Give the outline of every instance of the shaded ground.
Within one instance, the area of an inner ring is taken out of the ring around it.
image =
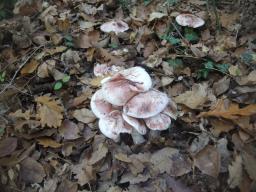
[[[233,2],[205,1],[201,0],[133,1],[126,0],[114,1],[95,0],[35,1],[21,0],[15,6],[13,18],[2,20],[0,24],[0,139],[0,191],[7,192],[19,191],[32,192],[67,192],[106,191],[110,192],[129,191],[171,191],[175,192],[238,191],[244,192],[255,191],[256,165],[255,131],[256,127],[256,59],[255,48],[256,38],[254,21],[255,5],[244,0],[241,5],[233,7]],[[145,142],[139,145],[134,145],[131,135],[123,134],[118,144],[100,134],[96,118],[90,110],[90,97],[100,86],[101,77],[95,77],[92,70],[97,63],[126,67],[141,66],[149,72],[154,82],[154,87],[168,94],[178,105],[179,116],[168,130],[160,132],[150,131],[144,136]],[[181,13],[189,13],[199,16],[207,22],[204,26],[196,29],[179,26],[175,21],[175,17]],[[121,19],[129,25],[129,30],[121,34],[105,33],[100,30],[100,24],[114,19]],[[249,7],[242,10],[238,7]]]

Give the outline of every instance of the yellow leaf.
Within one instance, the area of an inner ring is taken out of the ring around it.
[[[91,86],[96,87],[100,87],[101,85],[101,81],[105,78],[107,77],[105,76],[98,76],[100,77],[96,77],[92,79],[91,78],[90,84]]]
[[[63,116],[62,112],[63,114],[64,109],[59,100],[56,100],[46,95],[36,98],[36,102],[38,103],[38,116],[40,120],[42,126],[45,127],[47,124],[47,126],[56,128],[60,126],[62,122]]]
[[[25,65],[21,70],[21,74],[24,75],[30,74],[34,72],[37,68],[37,67],[39,64],[37,60],[33,59],[31,59],[30,62]]]
[[[61,147],[63,145],[49,138],[40,138],[38,139],[37,140],[39,145],[41,145],[46,148],[46,147],[57,148]]]
[[[223,118],[232,120],[237,119],[242,116],[249,116],[255,114],[256,114],[256,104],[252,104],[247,106],[243,108],[239,108],[239,105],[235,103],[231,103],[227,106],[224,100],[219,100],[219,101],[214,109],[210,111],[206,112],[202,112],[199,116],[207,117],[208,116],[221,117]]]

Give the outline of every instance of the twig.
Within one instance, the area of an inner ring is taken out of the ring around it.
[[[187,45],[191,45],[190,44],[187,39],[183,36],[174,23],[171,21],[172,26],[173,26],[179,35]]]
[[[16,77],[20,71],[24,66],[31,58],[37,51],[43,47],[44,46],[40,46],[36,48],[25,60],[19,67],[15,72],[15,73],[12,78],[9,82],[3,89],[3,90],[0,91],[0,94],[4,93],[5,91],[6,90],[11,86]]]

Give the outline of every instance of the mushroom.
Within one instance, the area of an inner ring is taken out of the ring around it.
[[[151,78],[147,72],[146,72],[144,68],[140,67],[133,67],[119,72],[119,74],[123,75],[125,79],[129,80],[129,81],[133,82],[134,86],[135,86],[135,90],[138,91],[142,92],[147,91],[152,87],[152,82]]]
[[[119,141],[120,135],[120,133],[131,133],[132,131],[132,127],[124,121],[121,111],[115,110],[108,115],[102,118],[100,118],[99,123],[99,128],[102,133],[107,137],[112,139],[115,141]]]
[[[152,117],[144,119],[146,124],[149,129],[154,130],[164,130],[168,129],[171,124],[171,118],[167,115],[163,113],[160,113]]]
[[[128,24],[120,20],[116,21],[110,21],[105,23],[100,26],[101,31],[108,33],[113,32],[116,34],[123,32],[128,30],[129,28]]]
[[[122,67],[114,65],[110,66],[109,66],[106,64],[97,64],[94,68],[94,75],[97,76],[113,75],[117,73],[119,71],[123,69]]]
[[[128,80],[121,78],[120,79],[110,80],[104,83],[102,87],[102,90],[105,100],[114,105],[121,106],[122,106],[131,98],[137,94],[137,92],[131,89],[132,86]]]
[[[132,67],[134,68],[127,69],[119,72],[112,77],[111,78],[103,79],[102,82],[103,85],[102,88],[105,99],[105,100],[114,105],[121,106],[125,105],[127,101],[140,92],[144,92],[150,89],[152,85],[152,81],[150,77],[146,71],[143,68],[139,67]]]
[[[135,128],[137,132],[143,135],[147,134],[145,133],[147,132],[146,127],[144,123],[141,119],[137,119],[124,114],[123,112],[122,116],[125,121],[134,128]]]
[[[140,93],[131,99],[124,105],[123,110],[124,114],[125,114],[132,117],[139,118],[147,118],[152,117],[158,114],[163,111],[168,104],[169,100],[168,96],[166,94],[154,89],[152,89],[148,91],[143,93]]]
[[[96,117],[100,118],[104,117],[110,113],[110,112],[114,110],[113,106],[104,99],[103,95],[103,91],[101,89],[97,91],[96,91],[92,97],[90,103],[91,109],[95,115]]]
[[[181,14],[176,17],[176,21],[179,25],[184,26],[195,28],[197,28],[203,26],[205,23],[205,21],[199,17],[196,16],[192,14]]]
[[[166,107],[162,112],[163,113],[176,120],[177,118],[177,114],[178,116],[177,111],[177,106],[169,97],[169,102],[167,106]]]

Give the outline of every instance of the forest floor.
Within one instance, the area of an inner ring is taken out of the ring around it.
[[[250,32],[249,25],[241,25],[241,11],[229,1],[181,0],[146,0],[142,1],[122,0],[48,0],[44,1],[30,0],[21,0],[15,6],[13,16],[7,19],[1,10],[0,15],[0,60],[0,192],[85,192],[89,191],[102,192],[140,191],[153,192],[245,192],[256,191],[256,51],[256,33]],[[101,85],[102,77],[95,77],[93,70],[97,63],[128,68],[135,66],[142,66],[152,77],[154,87],[168,94],[178,105],[178,118],[172,121],[170,128],[164,131],[149,131],[143,136],[145,140],[142,144],[135,144],[130,134],[122,134],[119,143],[105,137],[98,129],[98,121],[90,109],[90,100],[92,95]],[[195,28],[180,26],[174,18],[183,13],[188,13],[198,16],[206,22],[203,26]],[[129,30],[119,33],[108,33],[101,31],[100,25],[113,20],[121,20],[128,24]],[[0,7],[5,7],[4,0]]]

